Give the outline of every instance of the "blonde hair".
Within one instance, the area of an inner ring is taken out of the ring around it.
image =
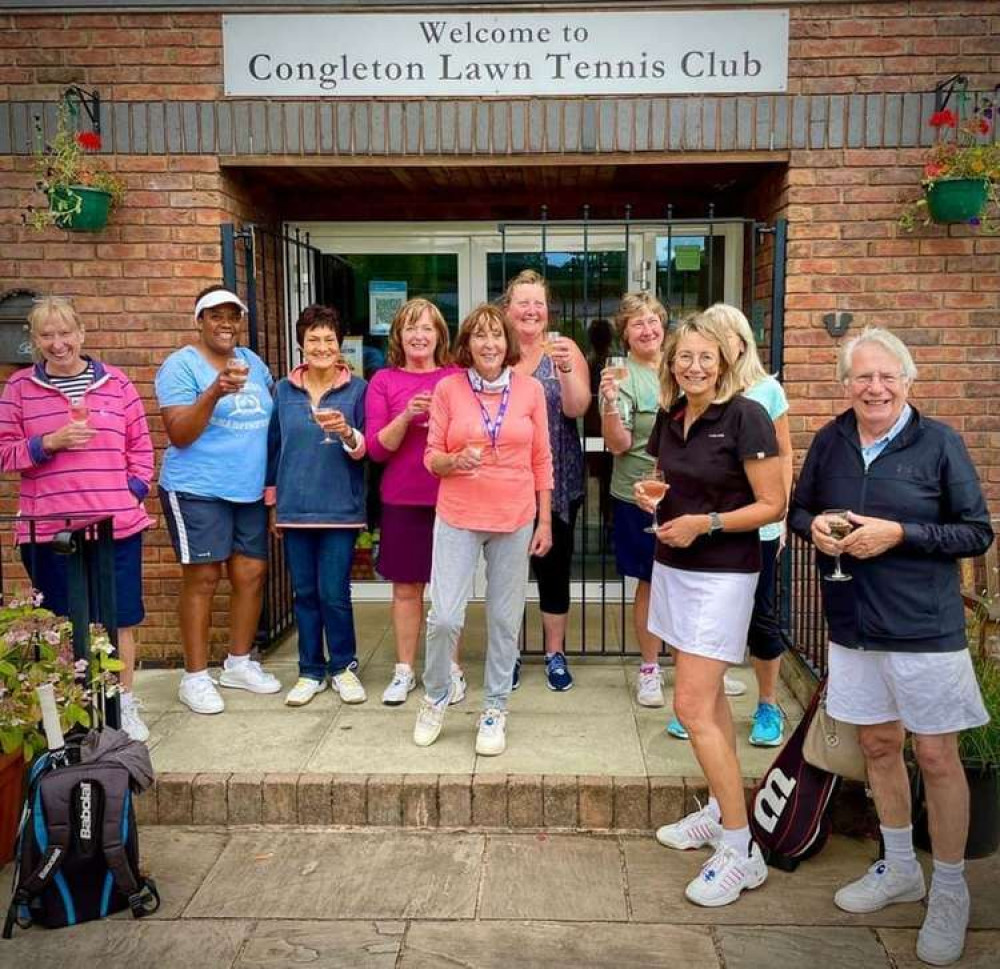
[[[740,393],[755,386],[769,376],[760,359],[752,329],[748,320],[741,310],[731,305],[723,303],[715,303],[706,309],[702,315],[720,324],[724,331],[734,333],[740,340],[743,345],[743,350],[736,359],[733,365],[733,372]]]
[[[514,289],[521,285],[539,285],[543,288],[547,304],[552,299],[549,286],[544,276],[534,270],[524,269],[508,282],[503,295],[498,304],[505,308],[509,305],[512,299]]]
[[[519,343],[516,332],[501,309],[491,304],[485,303],[474,307],[460,324],[453,351],[454,360],[459,366],[468,368],[474,365],[469,344],[472,336],[481,327],[498,327],[503,333],[507,344],[503,366],[515,365],[521,358]]]
[[[668,411],[683,394],[672,370],[679,343],[687,335],[697,335],[716,344],[719,349],[719,375],[716,394],[712,403],[725,403],[741,391],[736,382],[733,369],[735,361],[726,336],[726,331],[719,322],[703,313],[696,313],[686,317],[669,333],[665,344],[660,371],[660,405]]]
[[[54,318],[73,327],[80,333],[82,338],[85,334],[84,326],[69,298],[58,296],[47,296],[35,300],[33,308],[27,315],[33,355],[36,360],[42,359],[36,340],[39,332],[44,325]]]
[[[908,386],[917,378],[917,367],[910,352],[902,340],[886,329],[877,327],[866,327],[859,335],[846,342],[842,347],[837,361],[837,379],[844,384],[851,378],[851,364],[854,351],[862,344],[867,343],[879,345],[897,359],[901,367],[903,379]]]
[[[626,332],[628,322],[639,315],[648,314],[657,315],[665,330],[668,318],[668,311],[652,294],[644,292],[633,292],[622,296],[615,318],[615,331],[619,340],[627,351],[628,347]]]
[[[449,335],[446,323],[438,307],[426,298],[419,297],[408,300],[397,309],[392,321],[388,340],[387,359],[388,366],[403,367],[405,363],[405,354],[402,344],[402,331],[406,326],[416,322],[426,311],[429,315],[437,337],[434,353],[434,362],[437,367],[444,367],[449,361]]]

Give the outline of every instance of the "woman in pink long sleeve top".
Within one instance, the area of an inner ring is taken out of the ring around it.
[[[551,546],[552,463],[544,392],[537,380],[512,371],[519,357],[517,339],[502,313],[491,305],[475,308],[461,324],[455,347],[456,362],[467,369],[441,380],[432,399],[425,466],[440,479],[434,537],[424,682],[426,695],[417,717],[413,739],[418,746],[430,746],[440,733],[449,693],[449,658],[462,628],[480,551],[486,558],[488,639],[486,656],[484,711],[480,719],[475,751],[482,755],[498,755],[505,749],[506,705],[511,689],[527,581],[528,554],[544,556]]]
[[[371,379],[366,400],[366,430],[369,456],[386,467],[381,481],[382,513],[378,572],[393,585],[392,615],[397,659],[392,679],[382,695],[384,705],[399,706],[416,686],[414,667],[423,615],[423,593],[431,573],[431,558],[438,480],[423,466],[431,396],[438,383],[456,369],[449,365],[448,332],[443,316],[434,304],[421,297],[404,302],[395,315],[390,328],[386,369],[377,371]],[[452,659],[450,703],[458,703],[465,696],[466,686],[462,670]]]
[[[142,597],[142,531],[153,523],[143,506],[153,474],[153,450],[142,402],[132,382],[119,370],[81,354],[85,330],[72,304],[63,297],[48,297],[37,302],[28,318],[31,338],[39,363],[12,374],[0,399],[0,470],[21,474],[19,510],[23,516],[66,516],[63,520],[40,521],[30,530],[27,520],[19,524],[16,535],[24,564],[46,607],[63,616],[68,610],[66,558],[53,553],[51,543],[56,533],[68,527],[79,528],[110,515],[113,519],[118,645],[123,662],[122,727],[136,740],[149,738],[131,691],[135,649],[133,630],[145,618]]]

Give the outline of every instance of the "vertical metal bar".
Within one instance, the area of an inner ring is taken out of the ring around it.
[[[237,284],[235,253],[235,227],[233,223],[223,223],[220,227],[222,255],[222,265],[223,285],[230,291],[235,293]]]
[[[665,301],[667,305],[671,305],[672,299],[672,295],[673,235],[673,204],[667,204],[667,274],[666,297]],[[684,299],[684,295],[682,290],[680,301],[680,310],[683,310]],[[679,312],[675,318],[679,318],[681,314]]]
[[[706,307],[711,305],[715,302],[714,297],[714,241],[715,207],[715,203],[709,203],[708,208],[708,222],[706,244],[707,251],[708,277],[706,289]]]
[[[745,302],[744,313],[753,324],[754,320],[754,308],[756,304],[756,257],[757,235],[757,222],[750,222],[749,258],[749,292]],[[770,359],[768,365],[770,366]]]
[[[581,530],[583,548],[578,551],[580,564],[581,584],[581,652],[587,653],[586,590],[587,585],[586,562],[586,539],[589,520],[589,510],[586,463],[586,452],[584,458],[584,475],[583,518]],[[589,222],[590,208],[588,204],[583,206],[583,261],[582,304],[586,315],[589,299],[589,274],[590,267],[589,244]],[[604,645],[603,622],[602,624],[602,651]]]
[[[500,224],[501,246],[501,284],[500,291],[501,295],[505,292],[507,284],[507,245],[506,224]]]
[[[248,335],[250,349],[255,353],[260,353],[259,326],[259,312],[257,298],[256,268],[255,266],[253,238],[255,229],[251,227],[250,231],[243,236],[248,316]]]
[[[92,618],[104,626],[114,649],[114,657],[118,655],[118,634],[115,577],[115,558],[112,519],[107,518],[96,525],[95,541],[88,542],[90,554],[90,578],[96,588],[90,600],[96,604],[96,615]],[[118,696],[103,696],[104,724],[115,729],[120,729],[120,710]]]
[[[772,282],[772,323],[770,368],[780,381],[783,376],[784,354],[784,320],[786,273],[787,235],[787,218],[777,218],[775,225]]]

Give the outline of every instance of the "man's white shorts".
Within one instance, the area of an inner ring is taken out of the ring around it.
[[[989,721],[972,665],[968,649],[941,653],[914,653],[851,649],[829,642],[829,676],[827,690],[827,710],[835,718],[851,724],[868,725],[899,720],[909,732],[927,735],[951,733],[982,725]]]

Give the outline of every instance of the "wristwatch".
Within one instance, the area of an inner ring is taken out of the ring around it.
[[[713,511],[709,513],[709,520],[710,522],[708,534],[710,536],[723,531],[723,523],[719,514]]]

